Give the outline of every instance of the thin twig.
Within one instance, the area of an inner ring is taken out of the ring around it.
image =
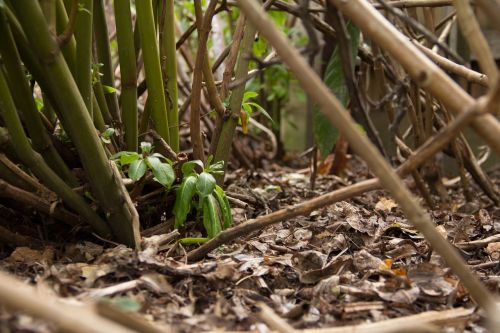
[[[489,80],[488,76],[482,73],[477,72],[466,67],[462,65],[456,63],[436,53],[417,42],[413,40],[413,44],[418,47],[421,51],[440,67],[447,71],[460,76],[471,82],[477,83],[483,86],[489,86]]]
[[[42,295],[37,292],[34,287],[29,286],[6,274],[0,271],[0,303],[13,310],[22,312],[48,321],[55,324],[58,328],[66,332],[83,333],[91,332],[100,333],[131,333],[136,331],[127,328],[100,316],[89,307],[74,306],[63,302],[59,299],[46,293]]]
[[[485,72],[492,81],[496,81],[498,74],[498,69],[486,39],[482,32],[473,10],[470,5],[468,0],[453,0],[456,9],[460,27],[463,35],[472,51],[476,57],[483,72]]]
[[[272,329],[277,331],[281,333],[293,333],[298,331],[288,324],[285,320],[280,317],[268,306],[264,302],[260,302],[256,305],[261,309],[256,315],[262,320]]]
[[[404,8],[425,7],[434,7],[453,6],[453,0],[400,0],[398,1],[392,1],[388,2],[389,5],[396,8]],[[383,5],[378,4],[374,4],[374,7],[378,9],[383,9]]]
[[[31,207],[35,210],[52,217],[71,226],[77,226],[82,222],[80,217],[68,211],[60,206],[54,206],[38,195],[24,190],[14,186],[0,179],[0,197],[12,199]]]
[[[202,13],[201,2],[200,0],[195,0],[195,5],[196,21],[198,32],[198,47],[195,65],[193,75],[191,106],[191,120],[190,124],[192,145],[193,145],[193,158],[205,161],[204,155],[203,142],[200,125],[201,125],[200,112],[201,96],[203,69],[203,65],[205,58],[207,46],[208,36],[211,26],[211,20],[217,4],[217,0],[211,0],[204,16]]]
[[[401,10],[391,7],[386,1],[382,0],[377,0],[383,7],[385,9],[393,15],[397,17],[412,28],[419,32],[430,42],[440,47],[440,48],[457,62],[461,64],[466,64],[462,57],[452,50],[444,43],[437,38],[424,26],[417,21],[413,19],[409,16],[404,14]]]

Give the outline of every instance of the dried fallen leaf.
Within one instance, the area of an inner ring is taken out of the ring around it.
[[[393,199],[382,197],[377,203],[375,206],[375,209],[380,211],[389,212],[394,208],[398,207],[397,206],[397,205]]]
[[[486,248],[486,252],[490,255],[493,260],[496,260],[500,258],[500,242],[493,242],[495,243],[490,243]]]

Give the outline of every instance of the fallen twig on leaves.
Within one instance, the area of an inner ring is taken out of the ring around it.
[[[89,306],[85,306],[79,307],[67,304],[63,305],[60,299],[47,294],[39,295],[34,287],[29,286],[6,274],[0,271],[0,303],[4,305],[11,310],[18,311],[43,319],[55,324],[58,328],[66,332],[83,333],[93,332],[98,333],[131,333],[136,331],[123,326],[109,319],[102,317]]]

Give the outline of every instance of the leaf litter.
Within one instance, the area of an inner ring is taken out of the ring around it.
[[[179,232],[143,237],[143,251],[137,252],[123,246],[113,246],[95,239],[56,247],[50,245],[40,248],[18,247],[7,252],[4,248],[0,269],[13,273],[42,292],[53,294],[69,303],[102,302],[136,315],[156,325],[166,325],[175,331],[242,331],[267,332],[271,330],[257,314],[257,303],[263,302],[295,329],[308,329],[372,323],[435,311],[457,310],[457,316],[430,322],[450,332],[485,332],[484,319],[459,281],[409,223],[386,192],[376,191],[314,211],[309,215],[283,221],[224,245],[199,262],[187,263],[184,256],[189,249],[178,244]],[[492,292],[499,292],[500,227],[500,210],[482,196],[472,203],[467,202],[452,188],[448,191],[455,204],[431,212],[438,230],[451,241]],[[310,191],[308,177],[291,169],[276,166],[273,171],[246,172],[240,170],[227,191],[248,204],[246,208],[237,207],[232,209],[235,224],[299,202],[343,185],[335,178],[329,176],[319,177],[315,191]],[[0,331],[49,332],[56,330],[49,323],[3,310],[0,314]],[[359,181],[348,177],[341,182]],[[498,170],[492,178],[499,180]]]

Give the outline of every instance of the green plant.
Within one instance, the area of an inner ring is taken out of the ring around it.
[[[148,169],[152,171],[155,180],[169,190],[175,180],[175,174],[172,166],[172,162],[159,153],[153,153],[153,146],[148,142],[141,142],[140,146],[141,150],[141,153],[127,151],[123,151],[115,154],[110,158],[116,161],[121,167],[128,166],[128,175],[132,180],[136,181],[142,178]]]
[[[349,92],[346,85],[342,69],[341,57],[340,52],[338,47],[336,47],[333,52],[329,60],[324,76],[323,81],[339,99],[345,108],[349,103]],[[333,127],[324,114],[320,111],[318,106],[313,109],[313,123],[315,139],[319,149],[322,159],[325,159],[332,149],[336,142],[339,136],[338,128]],[[351,39],[351,47],[350,52],[352,59],[352,65],[354,66],[359,40],[359,29],[350,22],[347,26],[348,32]]]
[[[190,161],[183,164],[181,168],[183,178],[182,182],[176,191],[176,199],[173,210],[175,218],[175,228],[177,229],[183,226],[189,213],[194,206],[198,214],[202,219],[205,230],[209,239],[214,237],[224,229],[232,226],[232,218],[229,203],[224,191],[221,187],[217,185],[214,175],[219,175],[223,174],[224,165],[222,161],[211,164],[212,156],[210,156],[207,161],[206,166],[199,160]],[[185,243],[189,243],[189,239],[184,239]],[[198,173],[197,168],[202,171]],[[197,240],[198,244],[201,241]]]
[[[244,134],[248,134],[248,119],[253,115],[254,110],[258,110],[262,114],[270,121],[273,126],[275,125],[273,120],[266,110],[260,105],[256,103],[251,101],[254,98],[258,96],[258,93],[252,91],[248,91],[244,93],[242,105],[242,110],[243,110],[240,114],[240,118],[242,129]]]

